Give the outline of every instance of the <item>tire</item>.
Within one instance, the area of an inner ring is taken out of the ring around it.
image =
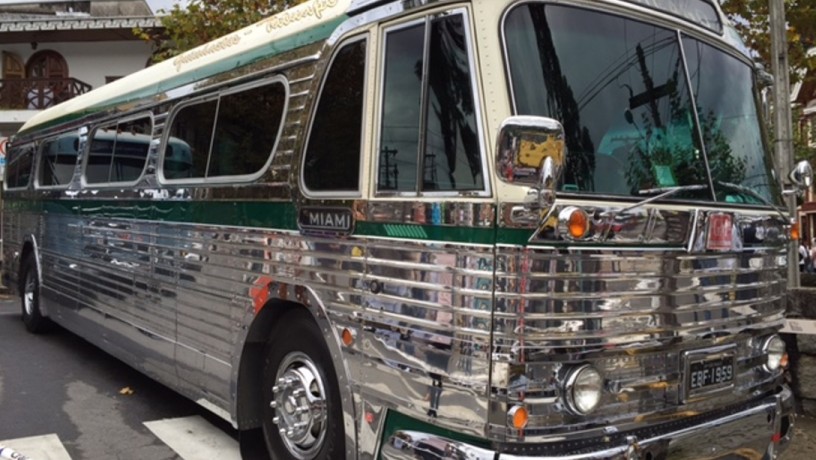
[[[21,273],[22,288],[20,291],[22,320],[27,330],[32,333],[41,333],[46,332],[52,328],[52,322],[47,317],[43,316],[40,307],[40,285],[35,261],[32,256],[28,256],[23,263]]]
[[[320,330],[306,310],[295,310],[282,317],[266,348],[263,372],[263,432],[267,448],[272,459],[321,460],[337,460],[345,457],[345,440],[341,400],[335,372],[328,349]]]

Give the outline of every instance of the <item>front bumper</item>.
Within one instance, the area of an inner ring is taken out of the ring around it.
[[[764,398],[751,407],[725,416],[717,417],[689,427],[654,435],[645,439],[638,439],[633,436],[627,437],[625,443],[594,450],[563,454],[558,456],[528,456],[502,453],[423,432],[403,430],[393,433],[383,445],[381,457],[388,460],[416,459],[433,460],[467,459],[472,460],[519,460],[523,459],[582,460],[611,459],[619,460],[660,459],[711,459],[720,458],[773,459],[788,446],[792,435],[793,395],[787,387],[783,386],[778,393]]]

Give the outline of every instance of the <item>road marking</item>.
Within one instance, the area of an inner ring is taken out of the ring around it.
[[[13,439],[9,440],[0,440],[0,446],[12,449],[18,453],[31,459],[42,460],[72,460],[59,438],[56,434],[48,434],[50,435],[37,436]]]
[[[214,458],[221,460],[241,460],[240,450],[237,442],[226,433],[211,424],[198,415],[187,417],[144,422],[146,427],[184,460],[210,460]]]

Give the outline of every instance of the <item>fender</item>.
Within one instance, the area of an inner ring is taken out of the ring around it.
[[[37,275],[38,285],[41,289],[43,281],[42,276],[41,258],[36,237],[31,233],[24,238],[23,248],[27,244],[31,244],[31,255],[34,259],[35,266]],[[19,288],[19,284],[21,281],[21,272],[23,260],[23,254],[18,253],[16,256],[18,269],[16,279],[18,287],[18,291],[23,292]],[[47,302],[40,302],[39,308],[42,316],[47,317],[49,316],[47,305]]]
[[[232,406],[230,410],[233,420],[233,425],[238,426],[238,410],[239,398],[237,394],[242,356],[254,323],[262,310],[273,309],[286,304],[294,304],[309,311],[322,333],[331,357],[341,395],[346,443],[346,459],[357,459],[356,448],[357,444],[356,413],[349,369],[343,357],[343,346],[338,328],[331,321],[325,306],[313,288],[299,284],[276,281],[266,277],[260,277],[263,285],[249,293],[253,296],[251,309],[248,308],[242,320],[244,334],[237,342],[233,351],[233,362],[231,380],[231,386],[235,392],[232,398]]]

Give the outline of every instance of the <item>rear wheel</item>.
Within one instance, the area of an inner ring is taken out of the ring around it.
[[[21,278],[23,282],[21,292],[21,303],[22,319],[28,332],[39,333],[47,331],[52,325],[50,320],[42,315],[40,308],[40,286],[34,258],[29,255],[24,261],[21,272]]]
[[[307,311],[292,311],[282,319],[267,346],[263,375],[264,418],[263,423],[264,435],[271,457],[275,459],[320,460],[332,460],[344,457],[344,433],[341,401],[337,381],[328,348],[320,331]]]

